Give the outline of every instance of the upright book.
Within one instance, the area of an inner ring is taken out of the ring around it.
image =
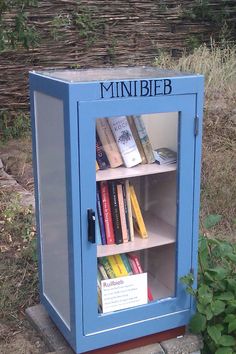
[[[106,154],[104,150],[103,146],[99,137],[96,131],[96,161],[99,167],[99,169],[106,169],[111,166],[110,165]],[[97,168],[96,169],[97,171]]]
[[[134,139],[127,119],[126,116],[120,116],[118,117],[108,118],[108,121],[114,135],[117,144],[123,159],[126,167],[132,167],[142,162],[142,159]]]
[[[123,188],[122,183],[118,183],[117,186],[117,192],[119,208],[121,224],[122,234],[123,241],[124,243],[129,241],[128,231],[126,219],[125,210],[124,199],[123,192]]]
[[[108,182],[106,181],[101,181],[100,184],[100,188],[101,202],[103,215],[104,223],[106,238],[106,243],[109,244],[114,244],[115,242],[114,230],[113,225],[111,213],[110,199],[109,197]]]
[[[147,162],[147,161],[142,144],[137,130],[136,126],[134,122],[133,116],[129,116],[127,117],[130,128],[135,141],[141,157],[142,161],[141,163],[144,164],[148,163]]]
[[[132,209],[132,214],[134,219],[134,223],[140,236],[143,238],[147,238],[148,236],[146,228],[142,214],[137,197],[133,185],[130,185],[130,194]]]
[[[110,198],[111,212],[113,224],[115,239],[115,243],[118,244],[122,243],[123,242],[122,233],[121,222],[120,218],[119,205],[117,191],[117,181],[113,180],[109,181],[108,180],[108,185]]]
[[[96,120],[96,127],[98,135],[100,139],[105,152],[109,161],[111,167],[114,168],[122,165],[123,161],[120,153],[114,138],[113,134],[106,118],[101,118]]]
[[[133,116],[134,122],[138,132],[143,148],[146,158],[148,163],[152,163],[155,162],[155,158],[153,153],[153,149],[149,138],[147,132],[147,131],[141,116]]]

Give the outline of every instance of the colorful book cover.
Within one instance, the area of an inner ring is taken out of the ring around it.
[[[134,218],[135,223],[134,223],[140,236],[143,238],[147,238],[148,236],[146,228],[141,211],[137,198],[133,185],[130,185],[129,190],[130,188],[130,194],[132,210],[132,214]]]
[[[106,118],[101,118],[96,120],[96,129],[104,150],[106,154],[109,161],[111,167],[114,168],[122,165],[123,161],[120,153],[114,138],[113,134]]]
[[[102,209],[104,222],[106,238],[106,243],[109,244],[114,244],[115,242],[115,238],[113,224],[112,219],[110,202],[108,186],[108,182],[106,181],[101,181],[100,184],[100,193]]]
[[[100,263],[98,263],[98,268],[101,275],[101,277],[103,280],[108,279],[109,279],[109,278],[105,270],[104,266]]]
[[[124,161],[125,166],[128,167],[132,167],[142,162],[142,160],[138,149],[134,139],[127,119],[126,116],[120,116],[118,117],[108,118],[108,121],[115,138],[117,144],[120,152]]]
[[[124,264],[129,275],[133,275],[133,272],[129,262],[128,258],[126,254],[120,254],[120,258],[121,257]]]
[[[114,271],[110,263],[109,262],[108,257],[104,256],[104,257],[99,258],[99,261],[103,266],[105,270],[108,277],[109,278],[115,278],[116,276]]]
[[[103,245],[106,244],[106,240],[105,229],[103,216],[102,211],[100,196],[99,190],[99,186],[97,183],[97,193],[96,191],[97,199],[97,211],[99,224],[101,237],[101,242]]]
[[[97,213],[95,221],[95,230],[96,240],[96,244],[102,244],[101,234],[100,230],[99,221],[98,213]]]
[[[111,211],[113,224],[114,231],[115,237],[115,243],[118,244],[123,243],[122,232],[120,216],[118,200],[117,189],[117,182],[115,181],[108,181],[109,194],[110,198]]]
[[[147,133],[146,128],[143,121],[141,116],[134,116],[134,122],[138,132],[143,148],[146,158],[148,163],[152,163],[155,162],[155,157],[154,157],[152,145],[151,146],[150,140]]]
[[[123,184],[119,183],[117,185],[117,191],[118,201],[120,216],[121,223],[122,235],[123,241],[124,243],[129,241],[128,237],[128,233],[126,221],[125,210],[124,205],[123,190],[122,185]]]
[[[110,256],[107,257],[110,264],[114,272],[116,277],[120,277],[129,275],[128,274],[128,271],[127,271],[125,266],[122,260],[122,259],[119,254],[118,255],[114,255]]]

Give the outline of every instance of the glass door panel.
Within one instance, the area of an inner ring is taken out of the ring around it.
[[[191,265],[191,242],[194,152],[194,118],[195,96],[189,96],[178,100],[172,97],[160,98],[157,113],[156,100],[146,101],[146,109],[130,104],[130,100],[124,100],[122,106],[109,102],[95,102],[92,110],[91,103],[82,102],[79,106],[81,185],[81,200],[84,223],[82,223],[83,291],[84,296],[83,309],[85,318],[84,327],[85,334],[152,318],[154,312],[157,317],[167,314],[171,311],[180,311],[190,307],[190,299],[178,279],[189,272]],[[87,211],[91,207],[96,213],[96,244],[89,244],[87,238]],[[98,299],[94,304],[88,296]],[[83,145],[89,146],[85,154]]]

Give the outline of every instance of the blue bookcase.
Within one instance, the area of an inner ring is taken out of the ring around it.
[[[180,281],[181,277],[192,271],[196,279],[200,181],[200,169],[203,99],[203,76],[162,70],[149,67],[117,68],[74,70],[53,70],[30,73],[30,87],[37,226],[40,290],[40,299],[50,316],[77,354],[186,325],[194,311],[194,302]],[[142,121],[153,149],[166,147],[177,152],[177,160],[175,164],[160,165],[156,163],[139,164],[128,168],[123,165],[96,171],[96,125],[99,120],[107,122],[115,117],[129,117],[138,116]],[[95,236],[98,232],[96,192],[102,181],[127,181],[134,186],[148,236],[144,240],[135,230],[132,241],[115,244],[101,244]],[[138,257],[143,273],[100,282],[101,289],[98,297],[97,262],[103,257],[129,253]],[[147,288],[152,295],[147,297]]]

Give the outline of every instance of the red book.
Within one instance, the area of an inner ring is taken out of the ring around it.
[[[114,244],[115,242],[114,230],[112,220],[111,209],[109,195],[108,185],[107,181],[101,181],[100,183],[100,187],[101,201],[103,214],[105,230],[107,244]]]
[[[132,270],[134,274],[143,273],[143,271],[138,257],[134,254],[128,254],[130,265]],[[153,297],[150,289],[148,286],[148,299],[149,301],[153,301]]]

